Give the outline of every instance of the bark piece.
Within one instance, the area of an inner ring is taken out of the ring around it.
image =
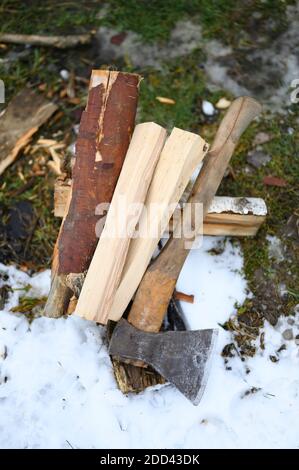
[[[57,106],[47,100],[41,95],[36,93],[30,89],[25,88],[20,92],[11,100],[6,109],[0,118],[0,176],[4,171],[16,159],[20,150],[26,146],[33,135],[53,114],[57,110]]]
[[[178,291],[175,290],[174,293],[173,297],[176,301],[177,300],[189,303],[194,303],[194,295],[192,294],[188,294]]]

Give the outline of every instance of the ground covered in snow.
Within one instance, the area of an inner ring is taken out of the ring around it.
[[[215,256],[215,248],[221,243],[221,239],[206,237],[202,249],[191,251],[178,283],[178,289],[195,295],[195,304],[182,304],[186,322],[191,329],[215,327],[220,329],[208,384],[201,402],[196,408],[170,385],[164,385],[135,396],[124,396],[117,388],[104,339],[104,329],[74,316],[55,320],[40,317],[29,323],[26,315],[9,312],[18,303],[24,287],[30,284],[33,288],[25,295],[37,297],[47,295],[51,273],[47,271],[31,277],[13,267],[0,266],[0,272],[8,277],[5,282],[14,288],[4,309],[0,313],[0,448],[231,448],[299,448],[299,349],[295,338],[299,331],[299,316],[281,319],[275,329],[266,322],[260,336],[256,341],[257,352],[254,357],[243,360],[236,355],[225,363],[221,353],[224,346],[232,341],[231,333],[219,326],[235,313],[235,302],[242,303],[248,295],[245,279],[242,274],[242,256],[238,246],[226,240],[223,252]],[[288,341],[281,335],[286,329],[293,330]],[[279,350],[279,360],[273,363],[273,357],[277,357]],[[262,336],[264,347],[260,347]]]

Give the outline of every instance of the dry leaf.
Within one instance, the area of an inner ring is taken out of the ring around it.
[[[274,176],[265,176],[263,179],[263,184],[269,186],[283,187],[287,186],[287,181],[282,178],[281,178]]]

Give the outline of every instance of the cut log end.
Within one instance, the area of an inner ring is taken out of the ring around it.
[[[123,393],[126,394],[132,392],[136,393],[141,392],[146,388],[152,386],[165,383],[165,379],[151,368],[138,367],[130,364],[126,364],[112,357],[112,362],[115,376],[118,386]]]

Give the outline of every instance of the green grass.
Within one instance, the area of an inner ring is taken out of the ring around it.
[[[263,269],[264,274],[277,288],[282,283],[286,282],[290,292],[285,312],[291,313],[297,301],[296,295],[299,277],[299,267],[297,262],[299,255],[299,246],[292,238],[286,238],[283,234],[283,228],[292,214],[298,215],[299,190],[298,186],[299,172],[299,160],[298,156],[299,140],[298,132],[291,135],[286,130],[290,128],[296,129],[298,114],[298,109],[296,113],[283,116],[272,116],[270,120],[265,117],[252,125],[242,138],[239,146],[232,160],[232,165],[236,173],[236,179],[225,179],[220,188],[219,194],[242,195],[264,198],[267,204],[268,212],[266,222],[254,239],[246,238],[241,240],[244,256],[244,270],[251,289],[255,294],[259,288],[254,276],[257,269]],[[246,154],[251,148],[253,136],[259,131],[267,132],[272,136],[272,140],[263,145],[263,150],[271,155],[271,161],[266,166],[255,170],[249,174],[244,171],[246,164]],[[287,251],[286,261],[278,265],[273,266],[273,262],[268,258],[268,243],[265,237],[269,234],[274,235],[281,239]],[[286,179],[287,187],[268,187],[263,184],[264,175],[274,175]]]
[[[31,268],[35,270],[41,269],[50,266],[51,258],[61,219],[53,218],[53,190],[55,177],[49,172],[44,176],[38,176],[34,177],[33,185],[19,196],[14,196],[15,192],[21,189],[25,183],[17,174],[18,169],[22,172],[27,182],[29,180],[31,167],[28,163],[30,156],[21,155],[20,159],[13,165],[5,171],[5,179],[3,176],[0,183],[0,203],[4,211],[4,218],[8,209],[14,206],[15,203],[22,200],[31,201],[36,221],[34,232],[27,250],[19,255],[11,254],[11,259],[18,263],[25,263]]]
[[[273,34],[279,29],[285,27],[285,9],[287,4],[294,3],[290,1],[274,0],[257,1],[231,0],[153,0],[149,2],[145,0],[111,0],[107,3],[110,7],[103,21],[107,25],[123,31],[131,30],[136,32],[147,42],[167,40],[176,22],[180,20],[190,19],[196,23],[202,25],[204,36],[216,38],[229,43],[236,43],[239,33],[250,25],[252,13],[257,11],[261,14],[257,25],[262,28],[268,17],[279,19],[279,26],[273,26]]]
[[[42,2],[35,0],[19,1],[21,0],[2,0],[0,3],[0,32],[27,34],[71,34],[83,32],[87,32],[99,24],[99,20],[96,16],[105,2],[95,1],[75,1],[43,0]]]
[[[101,25],[106,25],[114,28],[119,31],[133,31],[139,34],[145,42],[164,41],[168,39],[173,28],[177,21],[189,19],[202,26],[205,37],[216,38],[228,43],[237,44],[239,40],[244,41],[242,32],[252,27],[252,12],[259,12],[259,16],[252,28],[262,31],[269,17],[278,21],[271,26],[273,36],[286,26],[285,8],[289,4],[293,4],[294,0],[266,0],[262,2],[258,0],[157,0],[115,0],[101,1],[95,0],[73,1],[45,0],[41,2],[34,0],[21,1],[17,0],[1,0],[0,5],[0,32],[4,32],[28,34],[67,34],[89,31]]]
[[[147,70],[143,73],[144,79],[141,83],[140,96],[140,102],[141,106],[140,117],[141,121],[148,121],[155,120],[161,125],[170,128],[174,126],[180,127],[191,130],[199,130],[201,107],[201,98],[210,96],[206,90],[204,73],[198,65],[202,59],[202,55],[201,51],[196,51],[192,54],[179,60],[174,60],[164,65],[163,71]],[[170,98],[176,101],[174,105],[164,104],[155,99],[160,96]]]

